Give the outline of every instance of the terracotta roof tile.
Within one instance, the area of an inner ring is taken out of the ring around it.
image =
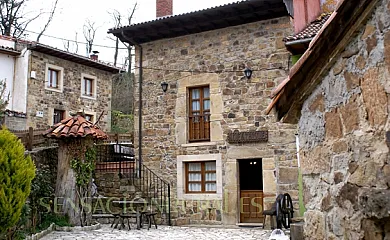
[[[283,39],[283,41],[287,42],[299,40],[303,39],[312,38],[316,36],[322,27],[331,15],[330,13],[325,13],[327,14],[322,14],[321,16],[311,23],[303,30],[299,33],[294,35],[289,36]]]
[[[78,116],[73,116],[63,120],[52,127],[44,133],[44,136],[51,138],[59,138],[78,137],[82,137],[91,136],[97,139],[107,139],[108,136],[98,127],[91,122],[86,120],[83,116],[77,115]]]
[[[13,55],[17,55],[21,54],[21,51],[19,51],[14,48],[0,45],[0,51],[10,53]]]

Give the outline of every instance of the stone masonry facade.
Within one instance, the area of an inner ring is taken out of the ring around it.
[[[237,26],[148,43],[142,45],[143,51],[142,136],[142,162],[171,184],[173,224],[179,225],[192,223],[205,224],[235,224],[239,222],[239,186],[238,159],[262,159],[264,194],[264,208],[269,210],[278,193],[290,193],[297,207],[298,193],[298,176],[295,139],[296,125],[277,123],[274,116],[264,114],[270,101],[269,96],[273,88],[286,78],[290,64],[290,55],[285,49],[283,38],[291,34],[293,30],[289,17],[284,17]],[[209,85],[211,103],[210,142],[188,143],[188,87]],[[217,174],[217,194],[184,194],[184,162],[200,159],[216,160]],[[234,130],[244,131],[253,130],[269,130],[269,140],[265,143],[253,143],[231,144],[227,143],[227,134]],[[139,95],[139,80],[136,76],[135,87],[135,139],[138,139],[139,131],[138,121]],[[243,71],[246,66],[254,70],[252,78],[248,80],[243,75]],[[162,92],[160,84],[164,81],[169,84],[167,93]],[[136,66],[139,64],[139,49],[136,49]],[[135,152],[138,153],[138,141],[135,141]]]
[[[104,112],[99,124],[104,131],[110,131],[111,116],[111,112],[112,73],[101,70],[81,64],[73,62],[56,57],[36,51],[31,51],[31,63],[29,67],[29,72],[36,71],[36,78],[28,78],[27,123],[27,127],[31,127],[40,129],[47,128],[52,125],[54,109],[65,111],[66,118],[71,113],[76,113],[84,110],[85,113],[93,116],[93,121],[97,120],[102,112]],[[63,88],[62,92],[53,91],[45,88],[47,79],[46,74],[47,64],[56,67],[62,68],[63,80]],[[82,74],[94,77],[96,82],[96,99],[90,99],[81,96]],[[43,112],[43,116],[37,116],[38,111]]]
[[[351,40],[346,48],[336,59],[336,63],[323,78],[321,83],[304,104],[302,111],[302,116],[299,122],[299,130],[304,188],[304,200],[307,210],[305,214],[305,234],[307,239],[389,239],[390,235],[390,171],[389,136],[390,53],[390,0],[381,0],[375,11],[368,21]]]

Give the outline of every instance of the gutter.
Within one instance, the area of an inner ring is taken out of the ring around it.
[[[138,143],[139,150],[138,152],[139,162],[138,171],[139,177],[141,177],[141,173],[142,155],[142,104],[142,95],[143,65],[143,49],[141,45],[137,43],[132,39],[129,38],[125,35],[123,29],[121,33],[121,34],[124,39],[125,39],[133,45],[138,47],[140,49],[139,52],[139,114],[138,118],[139,122],[138,124],[139,126]]]

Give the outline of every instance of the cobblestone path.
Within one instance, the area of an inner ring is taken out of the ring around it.
[[[112,239],[119,240],[140,239],[151,240],[149,239],[184,240],[188,240],[197,239],[202,240],[231,239],[235,240],[242,239],[249,240],[253,239],[268,240],[271,232],[268,230],[263,230],[260,228],[243,228],[199,227],[181,227],[159,226],[157,230],[153,228],[149,230],[145,229],[137,230],[132,228],[131,230],[119,230],[110,228],[109,225],[103,225],[100,229],[92,231],[56,232],[53,232],[41,239],[44,240],[57,240],[61,239],[66,240],[79,240],[83,239],[100,240],[105,240]]]

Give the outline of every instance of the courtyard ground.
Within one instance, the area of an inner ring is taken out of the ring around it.
[[[159,240],[163,239],[170,240],[188,240],[197,239],[201,240],[208,239],[206,240],[227,239],[232,239],[236,240],[241,239],[252,240],[250,239],[268,240],[271,233],[271,230],[264,230],[260,228],[237,228],[215,227],[180,227],[158,226],[158,229],[153,228],[149,230],[145,229],[137,230],[132,228],[131,230],[119,230],[111,228],[109,225],[103,225],[100,229],[92,231],[55,232],[53,232],[41,239],[43,240],[82,240],[80,239],[104,240],[113,239],[118,240],[141,239],[149,240],[154,239]]]

